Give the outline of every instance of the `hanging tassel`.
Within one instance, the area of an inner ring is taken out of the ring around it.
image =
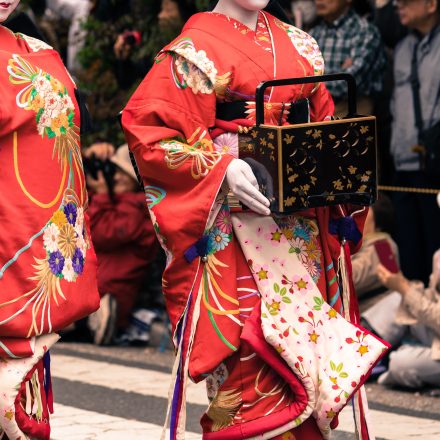
[[[52,415],[54,411],[53,404],[53,393],[51,377],[51,370],[50,365],[51,361],[50,352],[47,350],[43,357],[44,375],[44,388],[46,396],[47,408]]]

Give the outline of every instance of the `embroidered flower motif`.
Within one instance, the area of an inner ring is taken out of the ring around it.
[[[222,154],[229,154],[237,158],[239,154],[238,145],[238,134],[234,133],[227,132],[218,136],[213,140],[213,144],[216,151]]]
[[[59,243],[59,248],[61,252],[65,258],[72,258],[76,247],[76,233],[73,227],[70,223],[66,223],[61,227],[59,236],[58,245]]]
[[[173,69],[174,77],[176,84],[179,88],[183,88],[190,87],[194,94],[200,93],[209,94],[213,92],[217,74],[217,70],[212,60],[208,58],[206,52],[202,50],[197,51],[191,38],[182,38],[174,43],[166,52],[172,54]],[[178,78],[180,74],[181,79]]]
[[[305,241],[301,238],[298,237],[291,241],[291,247],[289,251],[289,252],[294,253],[297,255],[300,260],[300,261],[305,262],[307,261],[307,247]]]
[[[13,84],[21,86],[22,90],[16,95],[16,103],[18,107],[35,113],[35,119],[38,133],[43,137],[51,139],[56,138],[54,145],[54,156],[56,152],[59,161],[65,165],[71,154],[77,164],[81,164],[81,156],[79,146],[79,129],[75,124],[75,107],[67,88],[56,78],[14,53],[8,63],[9,81]]]
[[[271,245],[277,247],[282,243],[283,243],[287,240],[286,239],[281,230],[275,225],[271,229],[268,233],[264,234],[264,238],[268,241],[270,241]]]
[[[210,231],[208,245],[209,253],[214,253],[221,250],[225,249],[228,244],[230,243],[231,239],[230,235],[223,232],[217,227]]]
[[[222,232],[226,234],[231,234],[232,232],[232,222],[229,210],[225,208],[222,208],[219,213],[217,217],[215,222],[215,226]]]
[[[319,275],[320,271],[318,267],[316,262],[309,258],[309,260],[308,258],[304,264],[304,265],[307,271],[314,281]]]
[[[66,216],[67,220],[71,225],[75,225],[76,223],[77,213],[77,209],[75,204],[71,202],[69,202],[64,208],[64,212]]]
[[[78,248],[79,249],[80,249],[84,256],[86,254],[88,247],[88,246],[82,234],[77,236],[76,244]]]
[[[263,285],[266,285],[273,276],[273,275],[269,270],[269,266],[266,264],[260,265],[262,266],[256,265],[253,269],[254,273],[258,278],[259,282]]]
[[[300,291],[307,291],[312,289],[312,284],[309,279],[307,275],[303,276],[294,275],[293,278],[293,284],[296,289]]]
[[[73,255],[72,262],[74,271],[78,274],[80,274],[83,272],[84,262],[84,258],[82,253],[80,249],[76,248],[74,253]]]
[[[52,253],[51,253],[48,261],[50,269],[54,275],[59,276],[62,272],[64,266],[64,262],[65,260],[63,256],[60,251],[56,251]]]
[[[74,270],[72,261],[70,258],[66,258],[65,260],[63,269],[62,274],[65,280],[69,282],[72,282],[76,280],[76,274]]]
[[[75,229],[76,232],[78,236],[83,236],[84,222],[84,209],[81,207],[77,207],[76,214]]]
[[[324,60],[322,56],[321,52],[317,43],[310,35],[303,31],[291,25],[285,24],[278,20],[277,23],[281,23],[281,27],[285,29],[294,46],[301,56],[307,59],[311,66],[313,67],[315,75],[321,75],[324,71]]]
[[[55,223],[52,223],[48,225],[48,226],[45,230],[43,236],[43,242],[45,247],[47,251],[51,252],[55,252],[58,248],[58,243],[59,229]]]
[[[61,210],[57,210],[52,216],[50,220],[53,223],[59,227],[57,228],[60,228],[65,224],[67,223],[67,219],[65,213]]]
[[[272,295],[270,299],[270,301],[266,301],[266,304],[271,315],[276,315],[284,309],[286,305],[284,301],[283,303],[283,298],[280,294],[276,293],[277,294]]]

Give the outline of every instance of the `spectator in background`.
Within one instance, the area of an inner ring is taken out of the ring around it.
[[[399,259],[397,246],[391,236],[394,229],[394,214],[392,202],[386,195],[380,193],[378,199],[370,209],[364,227],[364,236],[360,250],[352,256],[352,265],[353,281],[359,302],[359,307],[361,312],[366,310],[390,292],[383,285],[377,274],[377,267],[383,258],[391,259],[393,263],[397,263]]]
[[[370,310],[363,314],[363,318],[374,332],[395,346],[403,343],[398,349],[390,354],[389,366],[388,371],[382,374],[377,381],[381,384],[392,386],[396,385],[419,389],[425,386],[440,387],[440,249],[433,258],[433,269],[429,286],[426,290],[421,282],[411,282],[400,272],[396,274],[390,272],[382,266],[378,267],[378,276],[382,283],[393,292],[374,306]]]
[[[103,160],[109,159],[115,166],[112,192],[108,187],[102,171],[98,171],[95,179],[88,175],[87,182],[92,193],[90,205],[91,234],[98,260],[98,287],[101,297],[101,307],[89,320],[95,344],[104,345],[112,342],[116,332],[122,333],[128,326],[130,314],[141,290],[150,264],[155,258],[158,248],[152,221],[146,221],[148,214],[145,204],[145,195],[140,189],[135,172],[131,164],[127,145],[123,145],[113,154],[109,144],[96,144],[85,151],[89,159],[93,154]]]
[[[397,0],[396,3],[401,23],[411,29],[411,33],[400,42],[395,51],[394,62],[394,77],[395,83],[391,108],[393,119],[392,127],[391,150],[396,170],[395,182],[396,186],[426,188],[438,188],[422,168],[421,156],[415,152],[418,141],[412,86],[412,62],[414,58],[414,68],[419,80],[418,92],[422,111],[423,129],[427,129],[440,122],[440,2],[436,0]],[[440,212],[436,205],[434,195],[405,192],[397,192],[394,199],[397,217],[401,220],[397,223],[396,239],[400,252],[402,270],[407,278],[421,280],[426,284],[428,280],[430,263],[434,252],[440,247]]]
[[[137,81],[143,78],[147,74],[153,63],[153,59],[146,57],[137,60],[133,58],[133,53],[136,45],[142,44],[141,38],[136,39],[136,31],[139,36],[143,33],[149,38],[151,31],[147,34],[142,30],[129,30],[117,36],[114,46],[114,53],[117,61],[115,67],[115,73],[119,86],[124,89],[128,89]],[[163,45],[172,40],[179,34],[183,25],[190,16],[197,12],[196,7],[187,0],[162,0],[157,8],[157,2],[155,1],[149,6],[150,10],[156,9],[156,13],[158,25],[158,29],[161,35],[157,45],[157,52],[161,49]],[[146,23],[146,25],[154,26],[154,23]]]
[[[373,102],[375,94],[381,92],[383,87],[383,79],[386,62],[384,50],[379,33],[375,26],[359,16],[355,11],[350,0],[316,0],[317,15],[322,19],[320,23],[311,29],[310,33],[316,40],[322,52],[327,74],[342,72],[350,73],[355,77],[358,88],[358,113],[367,115],[373,113]],[[335,116],[345,116],[347,107],[346,94],[346,85],[340,81],[327,84],[327,86],[335,102]]]

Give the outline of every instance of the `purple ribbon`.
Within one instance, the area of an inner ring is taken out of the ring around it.
[[[349,216],[336,219],[330,220],[329,229],[330,233],[338,236],[340,240],[349,240],[356,244],[359,242],[362,236],[353,218]]]
[[[188,249],[186,251],[184,254],[185,259],[189,262],[187,263],[192,263],[192,261],[198,257],[203,257],[207,255],[207,252],[209,235],[204,235],[204,236],[194,244]]]

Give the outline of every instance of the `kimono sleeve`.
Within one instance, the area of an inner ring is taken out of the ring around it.
[[[214,125],[216,100],[214,89],[216,68],[203,51],[196,51],[193,46],[187,44],[180,52],[174,51],[162,52],[151,70],[130,100],[123,112],[122,123],[130,149],[134,156],[145,187],[148,206],[153,213],[152,218],[157,221],[156,227],[165,238],[167,246],[180,253],[200,239],[205,230],[209,214],[223,181],[226,170],[233,156],[215,151],[208,129]]]
[[[316,122],[325,120],[329,119],[333,116],[334,112],[334,103],[332,98],[329,92],[324,83],[320,83],[317,87],[310,98],[310,116],[311,122]]]

